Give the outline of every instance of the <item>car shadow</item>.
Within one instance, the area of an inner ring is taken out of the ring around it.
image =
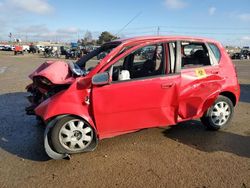
[[[0,129],[1,127],[0,136],[0,148],[8,152],[21,158],[26,159],[37,161],[46,161],[50,158],[46,155],[43,144],[43,139],[44,127],[41,125],[37,125],[36,118],[31,116],[27,116],[25,112],[25,107],[29,104],[25,97],[29,94],[22,92],[17,93],[12,93],[4,94],[0,95],[0,107],[1,111],[0,116]]]
[[[241,93],[240,96],[240,100],[241,102],[245,102],[250,103],[250,84],[240,84]]]
[[[206,131],[204,126],[202,125],[200,121],[193,120],[181,123],[168,129],[163,131],[164,136],[191,147],[205,152],[211,152],[222,151],[238,155],[238,156],[250,158],[250,136],[246,136],[238,135],[233,133],[220,131]]]

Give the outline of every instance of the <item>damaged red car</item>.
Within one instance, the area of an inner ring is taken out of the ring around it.
[[[66,158],[69,154],[95,150],[98,140],[135,131],[146,128],[171,126],[183,121],[200,118],[203,124],[210,129],[218,130],[227,126],[233,116],[234,108],[239,99],[240,90],[234,65],[221,44],[213,40],[203,38],[159,36],[152,37],[139,37],[128,39],[121,39],[107,43],[86,55],[76,62],[49,61],[43,64],[29,76],[34,82],[26,88],[31,94],[28,98],[32,105],[26,108],[27,114],[35,115],[46,124],[44,139],[45,149],[48,155],[55,159]],[[102,60],[96,57],[103,57]]]

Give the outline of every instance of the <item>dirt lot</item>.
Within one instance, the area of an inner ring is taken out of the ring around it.
[[[104,140],[100,142],[96,151],[84,154],[74,155],[70,161],[64,160],[57,161],[48,159],[43,148],[43,128],[37,125],[34,117],[26,116],[24,110],[27,105],[25,87],[30,81],[27,76],[31,71],[45,60],[36,55],[13,56],[12,53],[0,52],[0,152],[0,187],[117,187],[236,187],[243,188],[250,187],[250,70],[250,61],[235,61],[237,68],[242,90],[241,100],[235,111],[235,115],[230,127],[226,131],[214,132],[206,130],[198,120],[180,124],[171,128],[162,129],[158,128],[145,130],[138,132]]]

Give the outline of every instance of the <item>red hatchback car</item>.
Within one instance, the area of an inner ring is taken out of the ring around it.
[[[187,37],[153,36],[155,37],[140,37],[118,40],[107,43],[86,55],[76,62],[69,63],[58,61],[50,61],[43,64],[29,76],[34,82],[26,88],[33,94],[28,97],[32,105],[26,109],[28,114],[34,114],[46,123],[45,138],[45,149],[49,156],[55,159],[65,158],[70,154],[93,150],[97,145],[98,140],[135,131],[146,128],[174,125],[180,122],[200,118],[203,124],[210,129],[217,130],[225,127],[231,119],[240,94],[240,89],[235,68],[225,50],[220,43],[210,39]],[[104,57],[100,61],[98,57]]]

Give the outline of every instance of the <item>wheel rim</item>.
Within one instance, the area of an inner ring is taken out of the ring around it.
[[[212,110],[211,117],[213,123],[218,126],[222,126],[227,123],[228,120],[231,114],[231,110],[229,104],[223,101],[224,102],[219,102],[214,105]]]
[[[64,148],[73,152],[81,151],[85,149],[91,143],[93,139],[93,130],[88,124],[83,121],[79,119],[74,119],[68,122],[63,125],[59,132],[59,139],[60,143]]]

